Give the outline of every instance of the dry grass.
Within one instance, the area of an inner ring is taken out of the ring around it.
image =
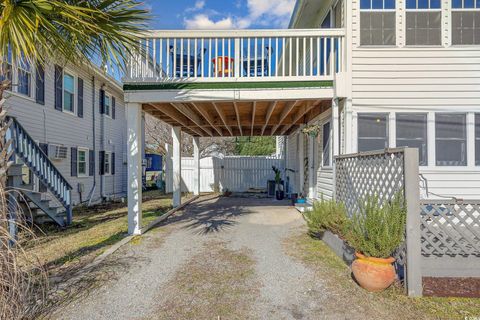
[[[246,251],[234,251],[226,249],[224,243],[214,242],[207,245],[204,250],[193,258],[176,272],[176,276],[168,283],[167,288],[164,292],[169,292],[167,299],[162,295],[159,300],[165,299],[161,307],[151,318],[172,320],[179,319],[251,319],[251,307],[258,295],[258,285],[255,280],[254,269],[254,262],[250,257],[250,253]]]
[[[128,225],[127,216],[128,212],[126,204],[118,203],[112,203],[86,208],[76,208],[74,212],[74,219],[72,225],[64,231],[54,228],[46,229],[39,237],[40,243],[30,248],[28,252],[34,252],[47,267],[52,275],[59,277],[67,276],[69,270],[78,268],[88,263],[105,251],[109,247],[127,236]],[[171,195],[162,195],[155,191],[144,193],[142,226],[145,226],[172,208]],[[184,200],[190,197],[185,195]]]
[[[393,287],[381,293],[373,294],[362,289],[352,280],[350,270],[341,259],[336,256],[325,243],[305,234],[296,235],[285,242],[286,249],[289,254],[299,259],[318,273],[322,278],[327,280],[328,289],[335,298],[330,300],[328,307],[332,313],[344,310],[346,306],[357,315],[362,314],[365,318],[374,319],[464,319],[468,317],[480,317],[480,299],[454,298],[433,298],[429,297],[417,298],[410,298],[404,295],[402,289],[398,287]]]

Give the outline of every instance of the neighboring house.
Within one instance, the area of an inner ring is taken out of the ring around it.
[[[72,189],[68,201],[69,205],[77,205],[81,203],[93,203],[126,195],[126,122],[122,88],[120,84],[99,69],[87,66],[57,65],[50,63],[42,67],[36,67],[23,63],[10,63],[6,66],[9,71],[7,76],[13,83],[11,90],[6,94],[7,98],[8,115],[14,117],[32,139],[48,157],[51,163],[60,173]],[[28,159],[23,169],[22,183],[14,186],[24,189],[31,201],[41,208],[46,200],[52,200],[44,211],[49,211],[55,200],[62,201],[61,197],[55,197],[51,189],[47,188],[30,169],[40,171],[33,166],[33,159]]]
[[[289,28],[340,28],[345,30],[345,73],[336,79],[337,93],[339,108],[340,143],[338,153],[350,153],[406,146],[419,148],[422,197],[426,198],[453,197],[478,200],[480,190],[480,0],[366,0],[338,1],[298,0]],[[296,163],[299,149],[305,148],[305,157],[310,160],[309,169],[317,171],[317,176],[305,185],[316,187],[316,192],[311,191],[309,196],[332,195],[331,142],[331,109],[310,122],[320,125],[320,131],[317,139],[307,138],[303,135],[289,136],[287,156],[291,163]],[[313,147],[314,158],[307,157]]]

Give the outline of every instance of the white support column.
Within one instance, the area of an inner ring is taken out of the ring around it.
[[[173,163],[172,167],[173,185],[173,208],[177,207],[181,205],[181,187],[182,183],[181,174],[181,127],[172,127],[173,149]]]
[[[309,171],[308,169],[309,177],[309,192],[308,196],[311,200],[312,199],[316,198],[316,190],[315,177],[317,173],[315,169],[316,165],[315,164],[315,141],[316,137],[308,136],[308,144],[309,148],[308,153],[308,157]]]
[[[193,187],[193,191],[194,195],[199,195],[200,193],[200,153],[199,149],[200,143],[200,138],[198,137],[194,137],[193,140],[194,152],[193,156],[194,160],[194,173],[193,182],[194,186]]]
[[[304,162],[305,158],[304,153],[304,134],[303,134],[300,129],[300,134],[299,132],[297,138],[299,150],[298,151],[298,155],[299,163],[298,161],[299,180],[299,184],[298,188],[299,192],[299,197],[301,192],[305,197],[304,182]]]
[[[338,98],[334,98],[332,101],[331,129],[331,147],[333,174],[333,199],[337,198],[335,194],[336,190],[336,174],[335,170],[336,166],[335,164],[334,157],[339,155],[340,144],[339,125],[339,109]]]
[[[142,133],[142,111],[141,104],[135,103],[127,103],[127,126],[128,148],[127,156],[128,170],[128,233],[131,235],[136,235],[141,234],[142,208]]]
[[[332,155],[335,156],[339,155],[340,140],[339,137],[339,110],[338,99],[336,98],[332,100],[332,112],[331,127],[332,135],[331,133],[332,149]]]

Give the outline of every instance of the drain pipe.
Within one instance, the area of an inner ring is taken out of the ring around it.
[[[95,159],[97,154],[96,149],[96,131],[95,129],[96,125],[95,120],[96,120],[95,116],[96,112],[95,103],[95,76],[92,76],[92,118],[93,124],[92,128],[93,132],[93,151],[94,157]],[[96,175],[97,173],[94,167],[93,181],[93,185],[90,191],[88,203],[88,206],[90,206],[95,193],[96,187]],[[95,162],[96,158],[95,160],[94,158],[94,164]]]

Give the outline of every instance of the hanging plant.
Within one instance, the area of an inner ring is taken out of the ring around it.
[[[302,132],[307,135],[314,137],[317,137],[320,130],[320,127],[317,125],[309,125],[302,129]]]

